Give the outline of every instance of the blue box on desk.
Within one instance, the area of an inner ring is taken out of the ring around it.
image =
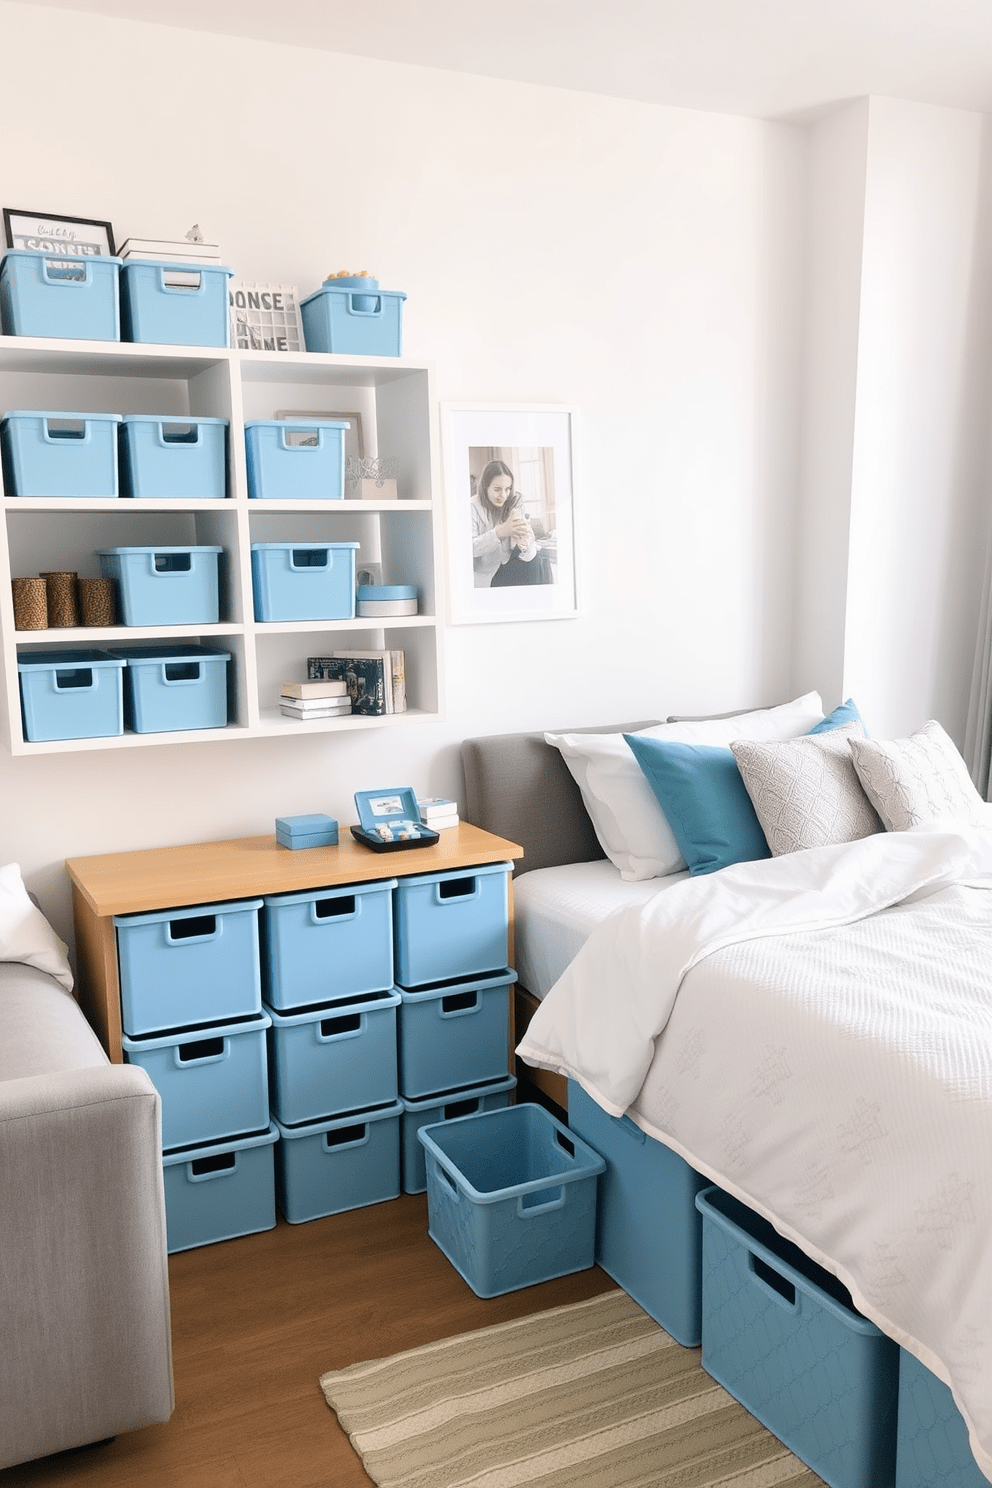
[[[226,652],[215,652],[201,646],[176,644],[172,646],[113,648],[107,653],[125,662],[124,689],[126,727],[138,733],[147,733],[222,728],[228,723],[227,674],[231,656]]]
[[[402,348],[402,308],[406,295],[402,292],[381,290],[375,280],[341,282],[332,280],[325,283],[322,288],[301,302],[300,308],[307,352],[376,356],[400,356]]]
[[[120,340],[119,281],[121,259],[100,255],[77,258],[16,248],[6,253],[0,265],[0,325],[4,334],[25,336],[114,341]]]
[[[523,1103],[419,1129],[418,1138],[425,1151],[430,1236],[478,1296],[491,1297],[591,1267],[594,1263],[597,1178],[605,1166],[603,1159],[541,1106]]]
[[[392,924],[392,891],[397,880],[387,879],[337,888],[309,890],[298,894],[264,896],[263,926],[266,1001],[276,1010],[297,1010],[393,989]]]
[[[121,1037],[126,1061],[143,1066],[160,1094],[162,1102],[162,1145],[164,1149],[193,1146],[261,1130],[269,1124],[266,1032],[271,1020],[264,1014],[246,1021],[143,1038]]]
[[[709,1183],[676,1153],[644,1133],[627,1116],[617,1119],[601,1108],[575,1081],[568,1081],[568,1118],[570,1127],[606,1160],[606,1170],[600,1180],[596,1238],[596,1262],[682,1346],[699,1345],[701,1328],[701,1216],[695,1205],[695,1195]]]
[[[265,1131],[252,1135],[162,1154],[167,1226],[167,1251],[172,1253],[272,1228],[276,1225],[274,1148],[279,1136],[275,1125],[269,1122]]]
[[[122,624],[128,626],[150,626],[216,624],[219,620],[219,591],[218,556],[224,549],[215,545],[196,546],[118,547],[97,550],[103,575],[116,581]]]
[[[276,838],[280,845],[291,850],[305,850],[313,847],[338,845],[339,838],[337,820],[323,813],[311,813],[276,819]]]
[[[18,668],[25,739],[31,742],[119,735],[123,733],[123,662],[103,650],[61,650],[26,652],[18,656]]]
[[[6,496],[18,497],[55,498],[116,498],[118,494],[118,433],[120,415],[62,412],[10,411],[0,421],[0,443]]]
[[[117,938],[123,1028],[131,1037],[252,1017],[261,1013],[260,961],[258,939],[258,915],[262,899],[236,901],[114,917]]]
[[[272,1113],[285,1125],[294,1126],[370,1106],[380,1106],[397,1101],[398,1091],[396,1012],[400,999],[396,992],[379,992],[354,1001],[298,1013],[281,1013],[267,1006],[272,1028],[268,1036]]]
[[[228,285],[234,271],[226,267],[198,264],[184,264],[150,260],[133,260],[122,264],[120,274],[122,339],[132,342],[223,347],[229,346],[229,301]]]
[[[987,1488],[987,1479],[977,1466],[969,1444],[967,1427],[949,1388],[908,1351],[900,1348],[898,1417],[895,1488]]]
[[[220,418],[163,418],[141,415],[126,415],[120,429],[122,494],[132,499],[224,499],[227,493],[227,468],[226,459],[227,421]]]
[[[895,1475],[898,1378],[898,1346],[855,1310],[843,1285],[776,1232],[772,1225],[720,1189],[708,1188],[695,1197],[703,1218],[702,1365],[707,1371],[832,1488],[891,1488]]]
[[[513,864],[501,863],[403,878],[395,894],[395,928],[396,980],[403,988],[413,988],[501,969],[508,963],[508,883]]]
[[[251,556],[255,620],[262,622],[340,619],[355,618],[355,555],[359,546],[358,542],[328,542],[314,543],[267,542],[251,544]]]
[[[505,970],[492,976],[414,990],[400,989],[399,1033],[400,1087],[402,1095],[413,1099],[434,1094],[456,1084],[476,1084],[503,1078],[508,1073],[510,989],[517,979],[515,971]]]
[[[299,1223],[352,1209],[364,1207],[400,1196],[400,1118],[403,1107],[396,1101],[382,1107],[353,1111],[331,1119],[292,1128],[276,1120],[281,1139],[276,1178],[279,1207],[289,1223]]]
[[[402,1186],[405,1193],[426,1192],[426,1166],[424,1149],[418,1138],[420,1128],[478,1113],[505,1108],[510,1104],[512,1092],[517,1082],[515,1077],[507,1076],[498,1081],[458,1088],[419,1099],[401,1098],[403,1113],[401,1125],[402,1155]]]
[[[283,420],[252,420],[245,424],[249,498],[253,499],[282,500],[342,500],[344,495],[345,432],[349,427],[348,421],[287,419]]]

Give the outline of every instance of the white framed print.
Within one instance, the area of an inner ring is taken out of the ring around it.
[[[569,618],[576,615],[573,464],[574,408],[560,405],[442,403],[441,408],[447,550],[449,617],[453,624]]]

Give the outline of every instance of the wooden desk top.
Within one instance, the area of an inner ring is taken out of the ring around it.
[[[522,847],[464,822],[442,831],[436,846],[379,854],[354,841],[347,826],[341,827],[338,846],[290,851],[278,845],[275,834],[69,859],[66,865],[72,883],[96,916],[101,917],[333,886],[475,866],[520,858]]]

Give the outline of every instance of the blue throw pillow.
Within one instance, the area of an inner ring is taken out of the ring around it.
[[[645,738],[634,733],[624,736],[661,807],[691,874],[708,874],[736,862],[771,857],[771,853],[730,748],[687,744]]]
[[[860,712],[851,698],[836,708],[821,721],[808,731],[812,735],[833,731],[838,728],[854,723],[863,723]],[[867,737],[867,728],[865,732]]]

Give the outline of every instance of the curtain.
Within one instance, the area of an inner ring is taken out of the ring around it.
[[[964,755],[976,787],[986,800],[992,800],[992,718],[992,545],[990,545],[982,596],[982,603],[965,741]]]

